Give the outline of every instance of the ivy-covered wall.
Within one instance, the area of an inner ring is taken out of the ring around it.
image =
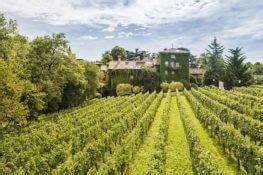
[[[160,52],[160,76],[161,82],[167,81],[168,82],[174,81],[189,82],[189,59],[190,53],[172,53]]]
[[[123,83],[129,83],[133,85],[142,86],[146,89],[144,90],[154,90],[159,88],[160,80],[158,72],[155,72],[151,70],[142,69],[140,70],[136,70],[130,69],[132,70],[110,70],[108,71],[109,81],[109,87],[113,89],[115,89],[118,84]]]

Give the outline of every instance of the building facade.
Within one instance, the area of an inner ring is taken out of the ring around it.
[[[165,82],[163,81],[169,82],[174,81],[189,82],[189,61],[190,53],[188,49],[182,48],[172,48],[170,49],[165,49],[159,53],[160,65],[160,76],[161,82]]]
[[[183,48],[173,48],[169,49],[165,49],[157,55],[144,57],[143,59],[133,60],[121,60],[113,61],[109,62],[108,67],[101,65],[100,68],[102,72],[107,72],[107,81],[110,88],[114,88],[120,83],[129,83],[134,85],[138,85],[145,86],[145,84],[149,84],[149,86],[159,86],[161,82],[166,82],[179,81],[185,83],[189,83],[190,79],[190,75],[197,76],[203,76],[205,70],[198,68],[189,68],[190,50]]]

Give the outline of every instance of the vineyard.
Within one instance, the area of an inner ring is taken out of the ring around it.
[[[126,96],[95,99],[82,106],[49,115],[49,120],[36,122],[15,132],[1,134],[0,153],[0,174],[96,174],[103,175],[128,174],[235,174],[262,174],[263,149],[262,145],[263,137],[263,90],[258,88],[235,88],[230,91],[222,90],[212,87],[204,87],[197,90],[193,89],[188,91],[178,92],[155,92]]]

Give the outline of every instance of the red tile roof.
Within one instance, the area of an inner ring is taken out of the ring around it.
[[[203,68],[190,68],[189,71],[190,74],[204,74],[206,70]]]

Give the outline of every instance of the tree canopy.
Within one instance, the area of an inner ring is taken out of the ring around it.
[[[126,60],[127,58],[127,53],[125,49],[119,46],[114,46],[116,47],[112,48],[111,53],[111,57],[112,55],[113,60],[118,60],[119,56],[121,59],[122,60]]]
[[[210,45],[208,45],[208,49],[206,49],[207,53],[206,68],[207,70],[205,74],[204,80],[204,84],[207,85],[217,85],[218,83],[218,81],[223,80],[224,72],[225,67],[224,66],[223,54],[224,48],[220,43],[218,43],[216,36],[213,41],[212,41]]]
[[[22,125],[26,124],[28,120],[37,119],[38,114],[56,111],[61,109],[78,105],[88,98],[94,97],[99,83],[99,69],[95,64],[83,61],[78,61],[75,56],[71,51],[69,43],[66,39],[65,34],[61,33],[37,37],[30,42],[26,37],[19,34],[17,30],[17,23],[13,20],[7,20],[4,15],[0,15],[0,103],[0,121],[5,128],[11,124],[16,125]]]
[[[229,49],[229,51],[230,55],[227,56],[226,67],[226,79],[227,85],[231,87],[235,86],[243,86],[251,84],[252,80],[252,72],[249,68],[247,64],[243,63],[246,58],[242,52],[242,48],[238,48],[238,47],[234,49]]]

